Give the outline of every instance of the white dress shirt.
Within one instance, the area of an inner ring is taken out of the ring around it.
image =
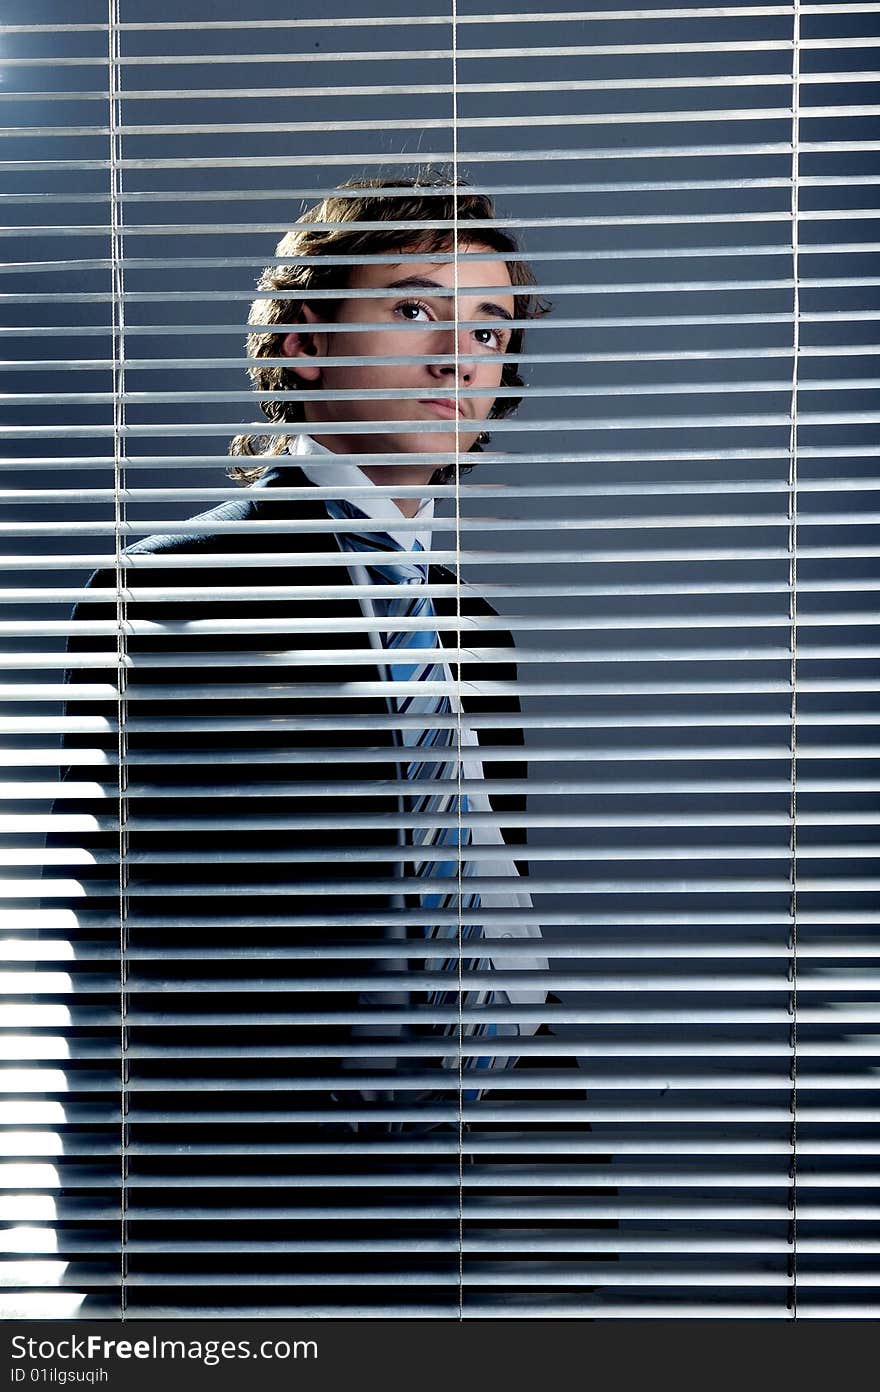
[[[308,435],[299,434],[288,450],[311,483],[320,486],[339,486],[339,497],[351,502],[371,521],[379,524],[405,551],[413,552],[416,539],[424,551],[430,551],[434,508],[434,498],[425,498],[412,519],[405,518],[393,498],[383,496],[351,456],[331,452]],[[471,824],[471,853],[468,857],[476,871],[515,882],[520,876],[513,859],[494,855],[480,864],[479,846],[507,849],[486,793],[468,790],[468,804],[471,811],[490,814],[489,818]],[[481,783],[484,775],[476,732],[462,713],[458,684],[453,681],[449,667],[444,664],[444,679],[448,684],[452,713],[460,715],[462,776],[472,784]],[[481,906],[490,909],[512,908],[530,911],[533,903],[526,890],[485,891],[479,888]],[[501,925],[484,924],[483,936],[504,939],[520,938],[541,939],[541,927],[531,923]],[[548,959],[530,954],[522,957],[506,956],[497,963],[499,970],[549,970]],[[544,1004],[547,995],[542,989],[505,990],[512,1004]],[[365,569],[353,560],[350,568],[355,584],[369,585]],[[369,595],[359,600],[364,617],[376,617]],[[520,1025],[520,1035],[532,1035],[538,1026]],[[468,692],[480,694],[480,683],[467,682]],[[402,521],[417,525],[401,528]],[[357,489],[357,496],[351,497],[352,489]]]

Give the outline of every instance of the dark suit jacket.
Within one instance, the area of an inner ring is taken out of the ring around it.
[[[382,850],[397,845],[399,765],[384,695],[353,695],[353,684],[380,681],[377,667],[350,660],[370,649],[367,633],[334,630],[334,622],[361,619],[358,598],[343,593],[351,580],[332,533],[297,531],[301,523],[327,518],[298,467],[284,467],[234,500],[192,519],[185,533],[152,536],[129,548],[127,620],[139,626],[125,638],[130,666],[126,698],[127,820],[124,835],[129,880],[126,891],[132,1018],[152,1021],[152,1038],[175,1037],[158,1022],[179,1012],[194,1020],[231,1011],[228,1037],[247,1039],[248,1016],[263,1028],[275,1016],[284,1038],[348,1038],[340,1021],[363,996],[371,974],[389,970],[372,951],[390,936],[423,938],[419,926],[396,928],[390,890],[396,864]],[[103,764],[71,767],[67,778],[104,784],[106,797],[63,801],[63,810],[87,812],[97,830],[52,841],[85,848],[97,859],[76,909],[82,939],[113,943],[119,933],[116,702],[71,700],[69,710],[104,718]],[[462,677],[514,682],[511,638],[500,628],[479,631],[474,644],[499,647],[499,662],[463,665]],[[105,651],[109,667],[73,670],[73,683],[114,682],[116,639],[81,633],[70,642],[71,653]],[[526,803],[522,793],[489,793],[510,845],[524,843],[515,819]],[[117,619],[116,603],[105,597],[80,603],[75,616],[82,622]],[[466,711],[516,712],[514,695],[466,699]],[[235,599],[234,590],[306,586],[304,597]],[[481,748],[523,742],[519,729],[478,730]],[[488,762],[487,779],[525,778],[525,764]],[[280,631],[268,634],[215,631],[275,619]],[[464,594],[463,613],[494,616],[486,601]],[[93,576],[93,589],[114,591],[115,577],[110,569]],[[277,485],[304,487],[301,500],[275,499]],[[454,601],[437,599],[440,618],[453,618]],[[95,748],[96,735],[78,735],[70,744]],[[431,581],[452,581],[452,573],[432,566]],[[409,919],[418,919],[418,896],[409,894]],[[328,658],[327,665],[297,655],[304,650]],[[292,551],[307,558],[295,567],[284,559]],[[328,713],[340,721],[331,729],[319,728]],[[385,729],[360,729],[364,715]],[[266,998],[276,979],[278,1009]],[[297,620],[315,625],[307,634],[294,626]],[[229,965],[231,954],[256,952]],[[193,631],[208,622],[215,632]]]

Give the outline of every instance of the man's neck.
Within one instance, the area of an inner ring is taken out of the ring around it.
[[[434,466],[414,464],[400,465],[360,465],[357,454],[337,447],[345,437],[313,434],[312,438],[320,445],[332,453],[343,455],[359,467],[374,484],[381,486],[403,485],[421,487],[429,484],[434,472]],[[424,500],[420,497],[391,498],[403,516],[411,518],[417,514]]]
[[[380,486],[411,485],[421,486],[429,483],[434,470],[402,469],[391,466],[377,465],[375,466],[360,466],[364,474],[375,484]],[[424,499],[419,497],[391,498],[404,517],[413,518],[422,506]]]

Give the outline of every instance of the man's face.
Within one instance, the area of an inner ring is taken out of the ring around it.
[[[514,301],[509,273],[503,260],[479,261],[459,260],[457,317],[454,296],[437,293],[455,287],[455,265],[426,257],[425,261],[367,265],[353,268],[349,281],[350,290],[382,290],[382,296],[340,299],[333,322],[340,326],[335,332],[304,331],[320,321],[307,305],[305,330],[287,334],[282,349],[306,389],[322,388],[328,395],[304,404],[307,421],[318,427],[311,433],[331,450],[342,453],[446,453],[455,448],[456,420],[460,451],[467,451],[480,433],[494,403],[511,334]],[[411,432],[404,426],[386,432],[333,434],[333,423],[388,421],[430,423],[434,429]],[[484,321],[482,329],[458,327],[458,373],[451,358],[456,350],[456,328],[440,326],[456,318],[461,323]],[[406,397],[369,397],[369,391],[407,389]],[[351,365],[324,366],[321,359],[328,356],[353,358]],[[387,363],[380,359],[417,355],[426,360],[418,363]],[[478,243],[463,243],[460,251],[486,252],[491,250]],[[460,394],[456,410],[456,374],[460,390],[475,390],[475,395]],[[351,393],[347,398],[335,400],[334,393]]]

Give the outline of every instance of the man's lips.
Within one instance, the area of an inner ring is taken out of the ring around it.
[[[436,398],[434,399],[420,399],[420,403],[431,407],[435,409],[437,413],[446,417],[453,418],[458,414],[464,415],[465,413],[463,400],[457,408],[454,398]]]

